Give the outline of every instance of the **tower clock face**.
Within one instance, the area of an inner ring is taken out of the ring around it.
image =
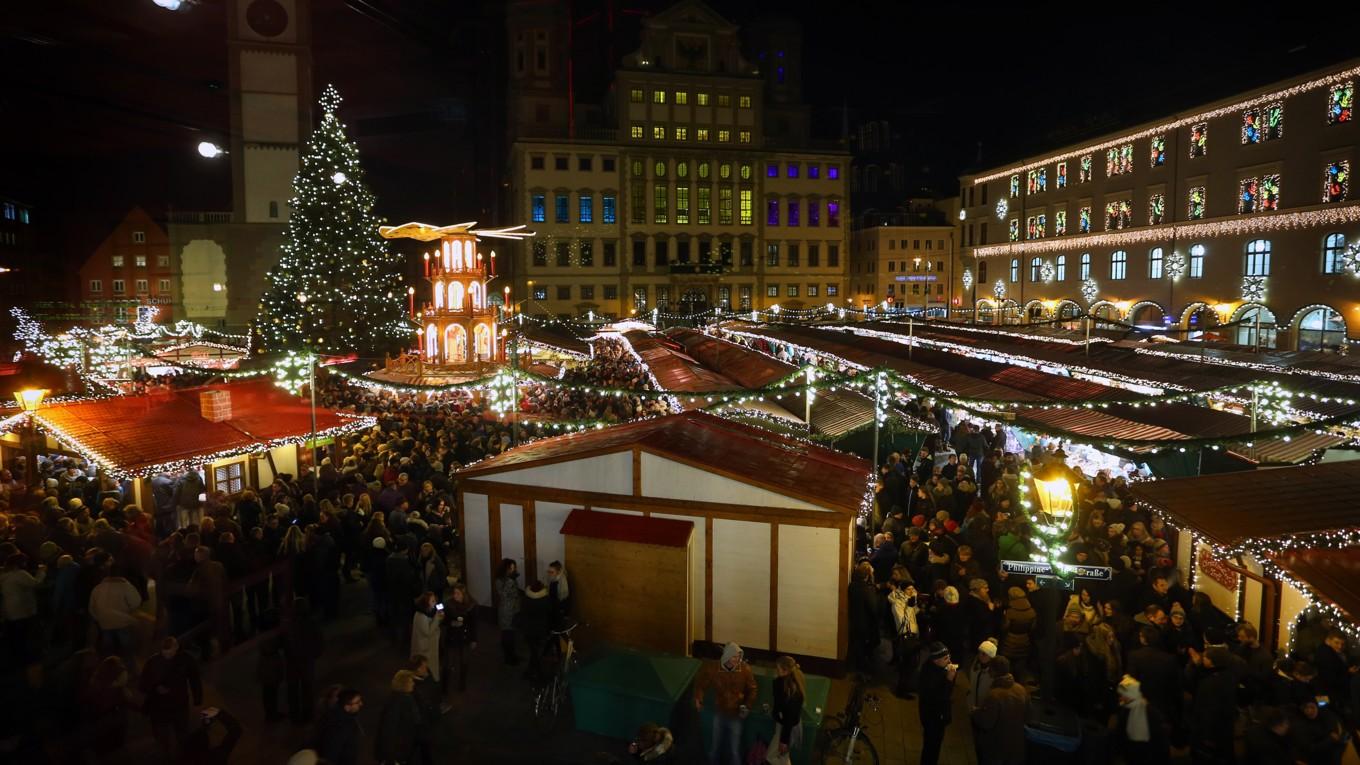
[[[284,7],[276,0],[255,0],[247,7],[246,16],[247,22],[253,31],[264,37],[276,37],[284,32],[288,24],[288,14]]]

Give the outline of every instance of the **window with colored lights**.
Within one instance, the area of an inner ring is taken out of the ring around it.
[[[1190,145],[1189,154],[1190,158],[1197,158],[1207,156],[1207,136],[1208,122],[1196,124],[1192,127],[1190,133]]]
[[[1055,212],[1055,223],[1054,232],[1055,236],[1064,236],[1067,232],[1067,214],[1066,210],[1060,210]]]
[[[1092,181],[1093,167],[1093,156],[1089,154],[1080,157],[1079,178],[1079,183],[1086,183]]]
[[[1106,206],[1106,231],[1121,230],[1131,225],[1132,219],[1131,213],[1132,209],[1131,200],[1126,199],[1109,202]]]
[[[1150,165],[1154,168],[1165,165],[1166,153],[1166,139],[1164,135],[1151,137],[1150,146]]]
[[[1324,182],[1323,203],[1334,203],[1343,201],[1347,198],[1349,181],[1349,160],[1329,162],[1324,169]]]
[[[1347,81],[1342,83],[1332,86],[1329,92],[1328,111],[1328,124],[1346,123],[1352,121],[1353,111],[1354,81]]]
[[[1058,162],[1056,169],[1056,177],[1055,175],[1056,188],[1062,189],[1067,187],[1067,162]]]
[[[1202,186],[1197,186],[1190,189],[1188,195],[1188,208],[1187,217],[1191,220],[1198,220],[1203,218],[1205,214],[1206,194],[1206,187]]]
[[[1154,194],[1149,197],[1148,209],[1149,225],[1159,225],[1165,222],[1165,196],[1162,194]]]
[[[1019,174],[1010,176],[1009,182],[1009,195],[1012,199],[1018,197],[1020,192],[1019,183]]]
[[[1283,121],[1283,102],[1276,102],[1260,107],[1253,107],[1248,109],[1243,113],[1241,133],[1242,144],[1255,144],[1282,137]]]
[[[1079,209],[1079,233],[1083,234],[1090,233],[1091,227],[1092,208],[1089,206],[1084,206]]]

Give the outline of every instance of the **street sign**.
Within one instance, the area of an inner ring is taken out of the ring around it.
[[[1035,575],[1036,584],[1042,589],[1055,589],[1069,591],[1073,589],[1073,585],[1071,581],[1048,575]]]
[[[1058,575],[1051,563],[1038,561],[1018,561],[1002,560],[1001,565],[1002,570],[1009,574],[1056,577]],[[1067,567],[1073,578],[1090,579],[1104,581],[1112,580],[1112,568],[1103,566],[1092,566],[1073,564]]]

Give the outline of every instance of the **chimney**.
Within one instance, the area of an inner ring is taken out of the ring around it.
[[[202,417],[211,422],[221,422],[232,418],[232,412],[231,395],[229,391],[217,389],[200,392],[200,412]]]

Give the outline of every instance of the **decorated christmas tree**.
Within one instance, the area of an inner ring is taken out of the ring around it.
[[[342,101],[334,86],[327,86],[319,102],[325,117],[309,139],[294,181],[290,212],[279,263],[269,271],[254,325],[261,351],[309,351],[338,354],[352,352],[373,356],[408,340],[412,331],[405,319],[399,257],[390,252],[377,230],[381,221],[373,213],[375,198],[365,184],[357,146],[349,140],[335,112]]]

